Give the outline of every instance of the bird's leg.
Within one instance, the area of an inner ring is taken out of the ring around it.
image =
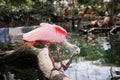
[[[50,51],[50,44],[47,44],[49,53],[49,56],[52,62],[53,68],[52,70],[57,70],[56,65],[55,67],[55,63]]]
[[[60,70],[63,66],[63,68],[66,67],[63,63],[60,57],[59,48],[57,43],[56,45],[56,49],[58,57],[59,60],[61,65],[59,69]]]

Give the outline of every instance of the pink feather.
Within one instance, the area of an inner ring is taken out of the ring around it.
[[[28,42],[39,41],[39,42],[41,41],[45,42],[44,41],[46,42],[55,43],[60,43],[64,41],[66,39],[67,31],[63,28],[59,26],[54,24],[42,23],[41,23],[39,28],[37,28],[29,32],[24,34],[23,36],[23,40]]]

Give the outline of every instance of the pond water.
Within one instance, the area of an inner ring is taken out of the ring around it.
[[[91,61],[85,60],[81,58],[81,59],[78,60],[71,64],[71,67],[73,68],[69,68],[66,72],[65,70],[65,74],[66,74],[71,78],[73,79],[71,80],[120,80],[120,73],[119,75],[115,73],[116,71],[120,72],[120,67],[115,67],[115,65],[113,66],[114,65],[108,66],[103,66],[103,64],[105,60],[102,58],[97,59],[99,60]],[[109,56],[107,57],[108,62],[112,62],[112,60],[114,61],[118,61],[120,60],[116,58],[116,56],[114,55],[116,55],[120,58],[119,50],[120,48],[120,38],[119,34],[117,35],[104,36],[104,34],[95,34],[97,43],[94,44],[88,41],[85,41],[85,39],[82,40],[86,42],[80,47],[96,46],[100,46],[98,50],[97,48],[94,52],[93,50],[94,55],[95,54],[97,53],[94,53],[95,51],[98,52],[101,54],[100,50],[104,51],[102,52],[108,52],[106,53],[104,53],[104,58],[106,58],[105,56],[106,54],[108,55],[109,53]],[[81,42],[83,41],[78,42],[81,44],[82,44]],[[88,55],[90,52],[89,50]],[[88,49],[91,50],[93,49]],[[114,59],[115,57],[116,59]],[[120,64],[119,62],[118,64]]]
[[[64,71],[65,74],[73,80],[111,80],[111,78],[116,76],[120,76],[113,73],[111,75],[111,72],[120,71],[120,67],[110,66],[102,66],[102,62],[104,62],[103,57],[102,59],[98,57],[100,59],[92,61],[84,60],[83,57],[83,56],[81,57],[81,55],[85,55],[84,56],[84,58],[88,59],[92,57],[88,56],[90,57],[87,57],[87,54],[92,54],[90,53],[97,54],[96,56],[103,56],[102,52],[107,51],[111,51],[115,54],[106,56],[109,57],[119,53],[118,51],[120,48],[120,36],[118,35],[113,36],[109,37],[110,36],[104,36],[104,34],[94,35],[96,39],[95,38],[96,42],[92,42],[87,39],[88,36],[84,35],[83,36],[79,36],[79,34],[76,34],[70,33],[67,38],[68,38],[69,42],[70,42],[77,45],[81,48],[82,51],[81,52],[80,57],[71,64],[71,68],[68,68],[68,70]],[[3,65],[0,67],[0,71],[3,71],[0,74],[0,80],[41,80],[38,74],[39,74],[38,70],[34,68],[28,67],[27,70],[25,68],[21,68],[18,66],[21,66],[20,63],[17,63],[17,67],[13,65],[11,67],[11,63],[8,67],[8,65]],[[24,58],[23,60],[25,61],[21,62],[20,60],[21,63],[27,63]],[[115,62],[119,64],[119,59],[114,61],[117,61]],[[34,63],[34,61],[33,62],[29,62],[30,64]],[[115,79],[113,80],[117,80],[119,79]],[[113,60],[115,59],[110,58]],[[109,59],[108,62],[110,62]],[[117,40],[117,44],[116,42]],[[86,54],[83,54],[84,53]],[[96,64],[98,65],[95,65]]]
[[[113,72],[116,71],[120,71],[120,67],[116,67],[106,66],[97,65],[93,64],[97,61],[81,61],[80,59],[80,61],[76,63],[72,63],[70,66],[72,67],[70,68],[66,71],[64,73],[73,80],[111,80],[112,76],[111,73],[110,69],[111,71],[111,67]],[[114,77],[118,75],[113,74],[114,76]],[[114,79],[117,80],[119,79]]]

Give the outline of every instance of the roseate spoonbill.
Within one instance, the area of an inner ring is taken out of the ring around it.
[[[78,54],[80,53],[80,49],[75,45],[70,44],[67,40],[66,38],[67,34],[67,31],[63,28],[57,25],[53,24],[46,23],[42,23],[39,25],[41,26],[29,32],[24,34],[23,37],[24,44],[28,46],[34,46],[36,44],[42,44],[47,45],[49,50],[48,50],[49,52],[49,56],[52,62],[53,66],[54,69],[58,70],[62,68],[63,67],[64,69],[65,65],[63,65],[62,60],[61,62],[59,51],[58,44],[62,43],[60,44],[62,44],[71,50],[74,51],[74,54]],[[50,52],[50,44],[56,44],[56,50],[58,55],[58,59],[60,60],[61,67],[58,69],[56,67],[54,61]]]
[[[103,22],[103,27],[104,27],[108,28],[110,24],[109,25],[110,17],[109,15],[106,15]],[[105,34],[106,37],[110,35],[109,34],[107,31]]]
[[[97,21],[95,20],[90,22],[92,27],[98,27]]]

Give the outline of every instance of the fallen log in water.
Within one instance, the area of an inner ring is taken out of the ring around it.
[[[69,78],[61,71],[55,70],[51,71],[53,68],[53,66],[48,54],[48,47],[43,47],[45,48],[39,49],[34,47],[30,47],[22,46],[18,48],[17,49],[10,52],[7,52],[6,55],[5,55],[1,57],[0,58],[0,65],[2,63],[6,64],[10,62],[10,61],[14,61],[15,60],[19,57],[21,57],[27,54],[29,54],[35,56],[37,60],[39,70],[42,71],[43,75],[47,78],[51,80],[70,80],[70,78]]]
[[[112,27],[106,27],[108,28],[104,27],[99,27],[85,28],[79,28],[79,32],[81,33],[82,32],[84,34],[93,33],[94,34],[98,33],[96,34],[100,33],[104,33],[108,32],[113,35],[120,31],[120,26],[116,26],[116,25]]]

